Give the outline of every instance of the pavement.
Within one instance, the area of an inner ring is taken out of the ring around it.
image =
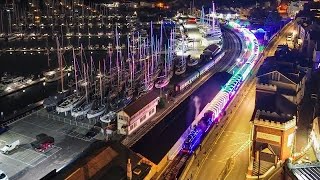
[[[249,122],[252,116],[255,105],[255,88],[251,88],[249,92],[235,112],[236,116],[229,117],[229,119],[219,132],[213,132],[210,136],[206,144],[204,144],[200,154],[196,158],[193,162],[185,178],[186,179],[198,180],[208,179],[212,180],[215,179],[219,179],[219,176],[225,168],[226,163],[230,157],[234,158],[231,169],[226,176],[226,179],[234,180],[235,179],[239,180],[246,179],[246,175],[248,166],[249,154],[249,148],[250,142],[249,138],[250,132],[250,124]],[[262,58],[263,59],[268,56],[273,56],[279,44],[288,44],[290,48],[293,48],[292,43],[288,43],[286,38],[293,30],[293,23],[285,28],[281,36],[275,37],[274,43],[271,47],[267,49]]]
[[[70,124],[50,118],[38,115],[36,112],[13,123],[9,126],[10,130],[0,135],[0,148],[2,148],[5,144],[14,142],[16,140],[20,140],[21,145],[7,155],[3,154],[0,154],[0,169],[6,173],[11,180],[19,179],[28,180],[40,179],[48,173],[55,169],[59,169],[66,165],[71,161],[93,142],[95,140],[86,138],[85,135],[88,131],[88,129]],[[55,138],[55,142],[53,147],[44,152],[37,152],[31,147],[30,143],[35,140],[35,136],[40,133],[44,133]]]

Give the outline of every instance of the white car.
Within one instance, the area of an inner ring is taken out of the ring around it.
[[[0,169],[0,180],[8,180],[8,176],[2,171]]]
[[[7,154],[11,151],[18,147],[20,145],[20,141],[18,140],[14,141],[13,143],[5,145],[4,147],[0,149],[0,150],[3,154]]]

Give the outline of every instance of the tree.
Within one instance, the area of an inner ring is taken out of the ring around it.
[[[279,13],[275,10],[269,12],[267,17],[265,21],[265,26],[270,26],[274,27],[278,26],[281,20],[281,17]]]
[[[166,103],[166,99],[163,97],[161,97],[159,101],[158,108],[162,109],[163,108],[165,107]]]

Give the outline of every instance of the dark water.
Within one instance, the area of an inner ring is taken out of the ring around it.
[[[50,83],[46,83],[44,87],[43,83],[39,83],[31,87],[25,89],[25,92],[21,91],[5,96],[0,98],[0,112],[3,112],[4,116],[5,117],[17,110],[21,109],[27,106],[32,103],[34,103],[40,101],[49,96],[52,95],[57,92],[58,88],[58,82],[54,82]]]
[[[213,76],[200,87],[190,96],[185,100],[176,108],[163,118],[164,119],[160,122],[150,131],[144,136],[135,144],[132,146],[132,150],[141,154],[155,163],[158,163],[181,136],[194,119],[198,108],[199,112],[207,105],[220,90],[222,85],[223,85],[230,79],[231,75],[227,73],[223,72],[224,73],[218,73]]]

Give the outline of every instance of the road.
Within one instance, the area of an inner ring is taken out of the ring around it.
[[[250,122],[255,106],[255,86],[252,86],[240,105],[236,107],[235,116],[231,116],[219,133],[212,133],[207,143],[203,145],[201,152],[193,162],[189,170],[185,179],[199,180],[206,179],[211,179],[209,180],[217,179],[225,167],[227,161],[230,157],[234,157],[234,163],[231,167],[231,171],[227,174],[226,179],[235,180],[245,179],[248,166],[249,152],[248,148],[250,144],[249,136],[250,134]],[[283,32],[279,37],[275,37],[274,44],[270,48],[266,49],[265,56],[262,57],[263,60],[266,56],[273,56],[279,44],[286,44],[286,36],[293,31],[293,26],[291,23]]]
[[[174,98],[172,102],[166,103],[169,105],[164,109],[158,111],[152,119],[152,121],[148,121],[135,132],[125,138],[122,142],[126,146],[130,147],[142,137],[167,115],[169,113],[181,102],[189,96],[193,91],[199,87],[214,74],[214,73],[233,69],[236,59],[238,58],[242,48],[241,43],[234,33],[229,30],[225,30],[223,33],[224,41],[223,48],[226,53],[225,55],[215,67],[206,74],[200,78],[195,82],[182,94]]]

